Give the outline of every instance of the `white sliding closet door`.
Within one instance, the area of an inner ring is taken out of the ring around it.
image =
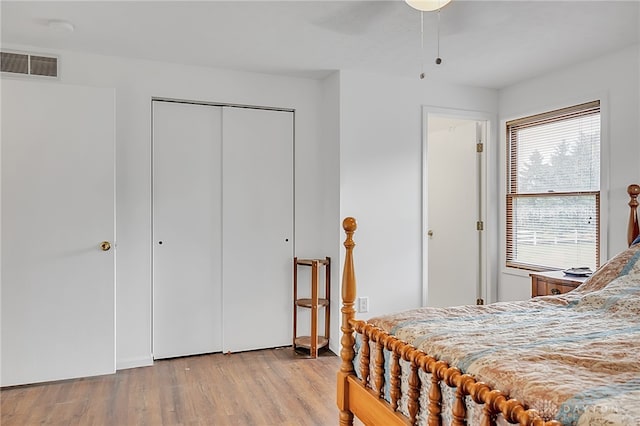
[[[87,87],[2,78],[1,215],[2,219],[1,304],[1,386],[7,386],[104,374],[115,372],[115,178],[115,90]]]
[[[222,351],[221,272],[221,107],[154,101],[153,106],[153,344],[153,354],[156,359]]]
[[[237,351],[291,345],[292,315],[293,200],[293,112],[225,107],[223,111],[223,280],[224,284],[223,297],[224,351]]]

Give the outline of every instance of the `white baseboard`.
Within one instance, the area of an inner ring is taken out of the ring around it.
[[[125,359],[121,360],[117,360],[116,365],[116,370],[120,370],[133,368],[149,366],[153,365],[153,359],[150,355],[149,357],[133,358]]]

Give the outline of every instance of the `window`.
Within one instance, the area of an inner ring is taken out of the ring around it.
[[[506,209],[507,213],[506,266],[535,270],[589,267],[594,270],[599,266],[600,200],[600,101],[592,102],[507,122],[507,143],[508,149]]]

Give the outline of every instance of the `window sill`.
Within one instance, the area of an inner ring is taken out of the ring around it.
[[[513,268],[505,267],[502,270],[502,274],[507,275],[518,277],[529,278],[529,274],[532,273],[537,272],[533,270],[526,270],[517,268]]]

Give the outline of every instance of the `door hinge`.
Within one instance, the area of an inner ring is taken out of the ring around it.
[[[477,221],[477,229],[478,231],[482,231],[484,230],[484,226],[483,221]]]
[[[480,298],[479,297],[476,301],[476,305],[484,305],[484,299]]]
[[[483,152],[483,144],[484,143],[480,142],[476,144],[476,152],[481,153]]]

